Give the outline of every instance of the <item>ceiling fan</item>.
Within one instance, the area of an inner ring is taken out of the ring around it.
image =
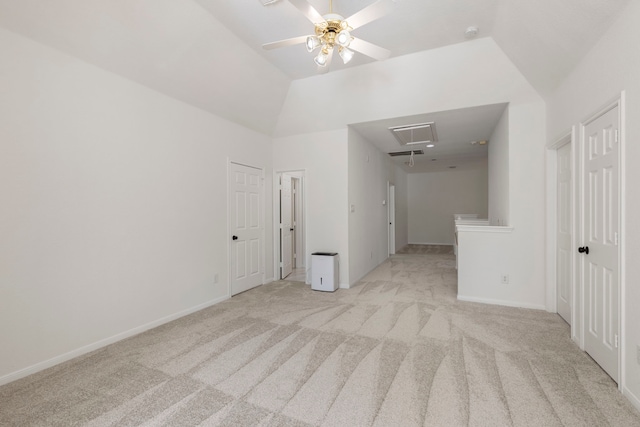
[[[334,48],[338,50],[339,55],[345,64],[352,59],[356,51],[377,60],[383,60],[390,57],[391,51],[352,36],[350,32],[381,17],[390,12],[398,0],[379,0],[347,18],[333,12],[332,0],[329,0],[329,13],[323,16],[306,0],[287,0],[306,16],[315,25],[315,34],[296,37],[269,43],[263,45],[264,49],[269,50],[298,44],[306,43],[307,50],[311,52],[319,48],[319,52],[314,59],[320,73],[327,73],[332,59]]]

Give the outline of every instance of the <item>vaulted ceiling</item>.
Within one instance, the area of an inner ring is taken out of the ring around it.
[[[559,81],[607,29],[620,10],[630,0],[390,0],[394,5],[391,13],[354,31],[353,35],[390,50],[393,57],[440,47],[465,41],[465,29],[471,25],[479,28],[478,37],[493,37],[500,46],[535,88],[543,93],[553,89]],[[282,0],[265,7],[261,6],[260,0],[195,0],[220,20],[253,49],[294,79],[312,76],[317,73],[312,54],[307,53],[304,45],[291,46],[275,51],[264,51],[260,46],[267,42],[313,33],[313,26],[289,1]],[[333,10],[346,18],[371,4],[376,0],[333,0]],[[321,14],[329,13],[329,0],[307,0]],[[347,67],[374,61],[366,56],[357,55]],[[334,61],[332,67],[336,69],[345,68],[339,61]]]
[[[314,30],[311,23],[286,0],[265,7],[257,0],[0,0],[0,25],[10,30],[185,102],[266,134],[272,134],[292,80],[313,76],[316,72],[313,56],[300,45],[269,51],[262,50],[262,44],[280,39],[309,34]],[[552,90],[608,28],[629,0],[397,0],[391,13],[354,31],[353,35],[390,50],[392,57],[464,42],[464,30],[471,24],[480,28],[479,37],[492,37],[529,82],[543,95]],[[347,17],[370,4],[375,0],[333,0],[333,10]],[[327,13],[329,0],[308,0],[321,13]],[[358,54],[347,67],[356,67],[373,60]],[[346,67],[334,60],[331,73]]]

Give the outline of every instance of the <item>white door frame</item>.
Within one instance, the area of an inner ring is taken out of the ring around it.
[[[619,107],[619,151],[618,156],[619,204],[618,208],[619,222],[618,266],[619,288],[618,302],[619,306],[619,317],[618,321],[619,339],[618,358],[619,370],[618,389],[623,392],[625,377],[625,350],[626,346],[625,309],[624,303],[626,290],[625,262],[626,248],[625,197],[626,192],[625,173],[625,145],[626,141],[625,132],[625,91],[594,114],[579,123],[579,141],[577,148],[576,159],[581,159],[584,153],[584,129],[592,121],[615,107]],[[582,206],[584,194],[584,183],[582,178],[584,173],[582,162],[578,162],[578,171],[580,179],[574,185],[578,194],[576,206]],[[584,281],[581,272],[575,288],[580,294],[579,304],[583,313],[584,308]],[[577,215],[578,227],[579,232],[576,236],[580,242],[584,241],[582,215]],[[579,339],[580,348],[584,350],[584,339],[585,329],[580,315],[579,320],[581,325]],[[582,263],[576,263],[574,271],[578,271]],[[582,211],[581,207],[578,212]]]
[[[231,160],[228,156],[227,159],[227,170],[226,175],[227,183],[226,187],[227,219],[227,236],[228,240],[227,249],[227,272],[228,282],[227,297],[232,298],[232,263],[231,259],[232,247],[232,241],[231,237],[233,233],[231,224],[230,185],[229,177],[232,163],[256,169],[261,171],[261,180],[262,182],[260,194],[260,202],[263,209],[262,215],[261,246],[262,255],[260,260],[261,284],[265,284],[266,248],[266,227],[265,180],[265,167],[255,166],[245,162]]]
[[[547,266],[546,273],[546,311],[557,313],[557,271],[556,267],[557,245],[557,183],[557,150],[566,144],[571,144],[572,191],[572,236],[576,236],[576,228],[577,224],[576,217],[576,178],[577,169],[576,165],[577,159],[576,155],[577,133],[576,126],[572,126],[571,131],[551,143],[547,144],[546,156],[546,231],[546,262]],[[577,331],[582,323],[576,321],[580,311],[580,306],[577,301],[578,295],[575,291],[577,282],[576,259],[576,252],[577,248],[574,237],[572,244],[571,259],[573,267],[572,282],[571,286],[572,290],[571,338],[580,345],[580,335]]]
[[[303,253],[299,253],[304,250],[304,242],[305,238],[304,227],[305,219],[303,206],[304,200],[304,180],[302,176],[294,176],[291,182],[295,185],[294,200],[294,205],[295,211],[294,215],[295,219],[295,226],[296,230],[294,230],[295,263],[294,268],[302,268],[306,266],[306,261]]]
[[[310,255],[307,251],[308,221],[308,210],[307,201],[308,199],[306,177],[306,169],[299,169],[295,170],[283,170],[273,171],[273,245],[274,253],[279,255],[273,257],[274,265],[274,272],[278,272],[280,268],[280,229],[279,216],[280,210],[279,187],[279,177],[284,173],[288,173],[303,178],[300,180],[302,192],[301,210],[302,212],[302,237],[303,247],[296,249],[298,256],[304,257],[305,273],[305,283],[310,284],[309,270],[310,262]],[[279,274],[274,274],[274,276],[279,277]]]

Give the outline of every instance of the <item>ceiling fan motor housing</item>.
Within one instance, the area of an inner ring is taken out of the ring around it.
[[[339,33],[344,30],[348,30],[348,25],[342,16],[335,14],[329,14],[324,16],[326,21],[315,25],[315,33],[321,41],[329,47],[333,47]]]

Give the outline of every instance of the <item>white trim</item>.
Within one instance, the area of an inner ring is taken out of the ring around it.
[[[354,285],[360,281],[365,277],[376,269],[386,261],[389,257],[388,255],[387,257],[378,264],[362,275],[356,280],[351,284]],[[351,285],[347,284],[341,283],[339,288],[345,289],[349,289]]]
[[[428,245],[447,246],[453,246],[453,243],[443,243],[425,242],[409,242],[406,244],[411,245]]]
[[[619,278],[620,282],[619,297],[620,304],[619,308],[620,322],[619,326],[620,342],[620,371],[619,390],[623,391],[626,387],[626,310],[625,306],[626,296],[626,231],[626,165],[625,161],[626,155],[626,92],[623,90],[620,95],[619,104],[619,117],[620,121],[619,126],[619,196],[620,194],[619,205],[620,210],[619,215]],[[640,400],[632,393],[630,393],[633,398],[632,402],[640,411]]]
[[[639,412],[640,410],[640,398],[634,394],[631,390],[626,387],[624,387],[622,391],[622,394],[627,397],[627,398],[635,407]]]
[[[557,151],[567,144],[571,144],[572,202],[572,247],[575,241],[575,193],[575,140],[576,127],[572,126],[571,130],[558,139],[546,145],[545,157],[546,161],[546,228],[545,232],[546,238],[546,266],[545,270],[546,294],[546,310],[553,313],[557,313],[557,271],[556,267],[557,255],[557,164]],[[575,289],[575,270],[572,274],[572,283],[570,284],[572,292],[571,323],[571,335],[574,339],[575,329],[574,308],[576,307],[574,298],[576,294]],[[575,264],[575,253],[572,249],[571,254],[573,267]]]
[[[478,225],[456,225],[456,232],[470,232],[493,233],[510,233],[514,231],[514,227],[506,226],[500,226]]]
[[[227,300],[229,297],[225,295],[215,299],[195,306],[185,310],[172,314],[134,328],[95,342],[30,366],[0,377],[0,386],[17,380],[83,355],[99,349],[154,328]]]
[[[457,299],[464,302],[471,302],[496,305],[512,307],[531,309],[540,310],[546,310],[545,305],[522,303],[511,301],[507,301],[494,299],[473,297],[461,295],[458,294]]]

